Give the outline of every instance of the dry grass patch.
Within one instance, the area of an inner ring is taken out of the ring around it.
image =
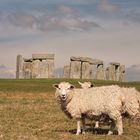
[[[54,96],[54,92],[30,93],[32,92],[26,93],[22,92],[18,93],[17,92],[13,93],[8,92],[8,93],[1,92],[0,95],[0,139],[5,140],[63,140],[61,139],[68,140],[95,140],[93,139],[100,140],[139,140],[140,138],[140,126],[137,125],[127,119],[124,120],[124,135],[120,136],[109,136],[98,134],[93,133],[92,129],[91,128],[91,123],[89,120],[87,123],[87,134],[85,135],[76,136],[75,134],[76,128],[76,121],[74,120],[69,120],[61,111],[58,106]]]

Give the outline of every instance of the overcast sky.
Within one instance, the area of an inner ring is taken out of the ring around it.
[[[126,80],[140,80],[140,0],[0,0],[0,77],[5,78],[14,77],[16,68],[16,58],[17,54],[21,54],[25,57],[30,58],[33,53],[55,53],[55,68],[60,68],[64,66],[69,64],[70,60],[69,61],[70,56],[78,56],[89,57],[103,60],[106,66],[112,61],[120,62],[126,66]]]

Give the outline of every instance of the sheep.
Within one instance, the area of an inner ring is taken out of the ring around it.
[[[140,93],[135,89],[137,88],[131,87],[122,87],[121,90],[123,94],[124,98],[124,103],[125,101],[123,108],[123,113],[127,113],[129,115],[135,120],[140,121]]]
[[[83,83],[78,81],[79,85],[80,83],[81,88],[85,89],[95,87],[95,85],[90,82],[85,82]],[[99,128],[99,121],[96,121],[95,123],[95,127],[93,128]],[[101,117],[101,120],[104,120],[106,116],[105,115]]]
[[[56,88],[55,96],[63,112],[70,118],[75,118],[77,121],[77,131],[76,135],[79,135],[81,132],[81,122],[83,125],[83,133],[85,133],[85,117],[90,117],[100,119],[103,113],[104,114],[108,115],[109,117],[112,121],[110,129],[108,132],[108,136],[109,135],[113,134],[113,131],[115,128],[116,125],[118,131],[118,135],[122,135],[123,131],[123,127],[122,120],[121,112],[123,103],[123,99],[121,95],[121,91],[119,86],[115,85],[111,86],[105,86],[92,88],[84,89],[77,89],[72,85],[68,82],[62,82],[53,86]]]
[[[139,113],[140,105],[140,93],[135,89],[137,88],[131,87],[121,87],[121,91],[123,92],[120,92],[124,95],[122,95],[124,98],[124,104],[122,114],[128,113],[127,114],[130,116],[135,120],[140,120],[140,111]],[[81,86],[83,88],[89,88],[93,87],[91,83],[92,82],[83,82],[85,83],[78,82]],[[95,124],[95,128],[98,128],[99,127],[99,123],[98,120]]]
[[[78,82],[83,89],[94,87],[95,85],[90,82],[86,82],[82,83],[78,81]]]

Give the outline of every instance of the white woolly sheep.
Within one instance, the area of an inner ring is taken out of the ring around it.
[[[62,82],[59,84],[55,84],[54,86],[56,89],[55,95],[59,104],[63,112],[70,118],[76,118],[77,122],[77,133],[75,134],[79,135],[81,132],[81,123],[84,124],[85,124],[85,117],[100,118],[101,115],[104,114],[108,115],[112,122],[108,135],[112,134],[115,127],[116,126],[118,131],[118,135],[121,135],[123,132],[123,128],[121,112],[122,108],[123,100],[121,92],[120,87],[116,85],[114,86],[105,86],[92,88],[84,89],[78,89],[74,88],[74,86],[67,82]],[[85,131],[85,125],[83,125],[83,134]]]
[[[83,83],[78,81],[79,85],[80,83],[81,88],[85,89],[95,87],[95,85],[90,82],[83,82]],[[96,121],[95,124],[95,128],[99,128],[99,121]],[[106,116],[104,114],[101,118],[101,120],[104,120]]]
[[[135,89],[137,88],[131,87],[122,87],[121,90],[123,92],[120,92],[124,95],[122,95],[124,98],[124,104],[122,113],[124,113],[122,114],[126,113],[132,117],[133,119],[140,120],[140,111],[139,113],[140,109],[139,111],[140,107],[140,93]],[[89,88],[94,87],[90,85],[92,85],[91,82],[83,82],[85,83],[78,82],[81,86],[83,88]],[[100,127],[99,126],[99,122],[96,122],[95,127],[96,128]]]
[[[131,87],[122,87],[121,90],[123,94],[124,98],[124,100],[123,113],[125,113],[125,112],[129,114],[127,115],[129,115],[133,118],[138,120],[136,121],[140,120],[140,111],[139,113],[140,109],[139,111],[140,107],[140,93],[135,89],[137,88]]]

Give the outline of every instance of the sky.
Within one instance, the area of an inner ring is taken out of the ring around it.
[[[94,59],[98,59],[103,60],[107,67],[111,61],[119,62],[126,66],[126,72],[125,79],[131,81],[140,81],[140,0],[0,0],[0,78],[14,78],[16,69],[16,56],[19,54],[26,58],[31,58],[33,53],[46,53],[55,54],[55,68],[58,69],[62,68],[66,65],[69,65],[71,56],[75,56],[90,57]]]

